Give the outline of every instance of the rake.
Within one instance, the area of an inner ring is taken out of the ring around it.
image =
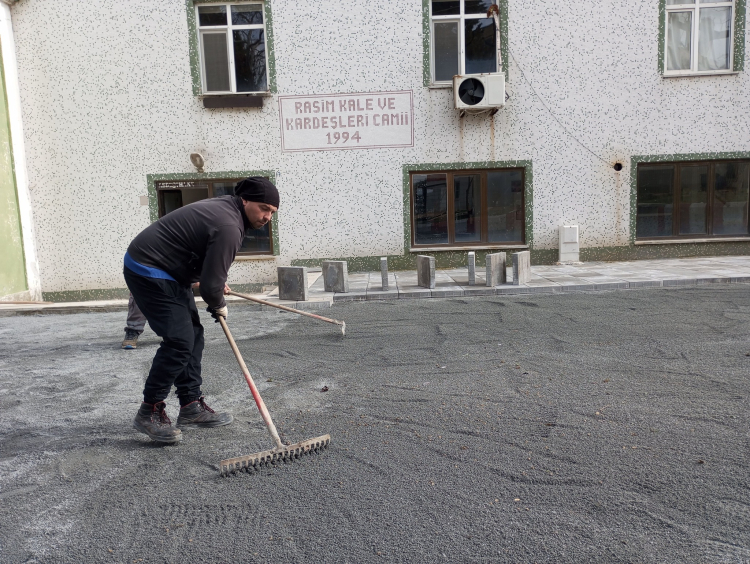
[[[238,297],[264,305],[274,307],[288,312],[295,313],[329,323],[337,325],[341,327],[342,335],[345,335],[346,326],[345,322],[310,313],[308,312],[269,302],[252,296],[233,291],[228,292],[228,294],[233,296]]]
[[[275,448],[248,455],[222,460],[219,465],[220,475],[225,476],[241,471],[252,472],[270,464],[274,465],[280,462],[291,462],[307,454],[318,453],[327,448],[330,443],[330,435],[328,434],[290,445],[283,445],[276,428],[247,368],[245,363],[227,325],[223,316],[217,316],[241,369],[262,417],[273,440],[277,444]]]

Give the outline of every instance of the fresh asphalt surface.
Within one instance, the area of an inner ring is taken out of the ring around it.
[[[160,339],[147,329],[136,351],[119,350],[125,312],[0,318],[0,562],[40,562],[313,562],[601,562],[748,563],[750,554],[750,285],[541,296],[405,300],[337,305],[323,313],[348,322],[345,339],[337,327],[251,305],[230,306],[229,324],[284,439],[294,442],[330,432],[333,441],[328,451],[254,474],[220,478],[216,467],[221,458],[250,454],[273,446],[220,328],[205,314],[204,390],[210,406],[235,413],[235,423],[225,428],[186,431],[181,445],[159,447],[131,428],[145,376]],[[178,404],[170,395],[169,412],[175,421]]]

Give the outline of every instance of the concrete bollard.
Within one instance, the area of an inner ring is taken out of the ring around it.
[[[306,267],[277,267],[279,298],[281,300],[306,301],[308,298],[308,279]]]
[[[418,286],[431,289],[435,288],[436,279],[435,274],[435,258],[431,256],[417,255],[417,278]]]
[[[324,290],[328,292],[349,293],[349,285],[347,265],[347,261],[323,261],[322,266],[322,274],[324,278]]]
[[[388,266],[387,257],[381,257],[380,260],[381,277],[382,283],[382,291],[389,291]]]
[[[516,285],[524,284],[529,281],[531,272],[530,267],[530,251],[523,251],[512,254],[513,270],[513,284]]]
[[[506,283],[506,254],[505,252],[486,254],[486,286],[491,287]]]
[[[475,252],[469,252],[467,257],[468,265],[467,264],[468,270],[468,285],[475,285],[476,281],[475,264]]]

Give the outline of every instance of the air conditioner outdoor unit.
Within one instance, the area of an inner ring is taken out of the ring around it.
[[[497,108],[503,107],[505,103],[505,77],[503,72],[496,73],[465,75],[456,75],[453,79],[453,87],[455,108],[467,112],[497,111]]]

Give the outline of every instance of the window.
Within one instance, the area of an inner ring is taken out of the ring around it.
[[[715,74],[719,72],[730,72],[733,67],[733,29],[735,1],[707,0],[666,0],[666,17],[665,62],[664,71],[665,75],[676,74]]]
[[[448,172],[411,172],[412,232],[412,246],[439,246],[485,246],[489,244],[524,244],[524,169],[508,169],[454,171]]]
[[[218,94],[268,92],[266,35],[263,3],[223,4],[196,4],[196,20],[198,28],[202,89],[205,94]]]
[[[220,180],[193,180],[171,181],[159,181],[155,183],[157,195],[158,209],[158,215],[161,217],[183,206],[203,199],[234,194],[234,188],[241,179],[224,179]],[[246,231],[245,238],[238,254],[274,254],[273,243],[272,222],[259,229],[250,229]]]
[[[487,12],[491,5],[496,4],[495,0],[430,0],[431,49],[431,74],[433,83],[451,84],[454,75],[498,72],[496,35],[494,19],[487,17]]]
[[[750,198],[750,160],[734,160],[730,161],[717,161],[647,164],[639,164],[637,171],[637,193],[636,238],[640,239],[748,236],[748,205]]]

